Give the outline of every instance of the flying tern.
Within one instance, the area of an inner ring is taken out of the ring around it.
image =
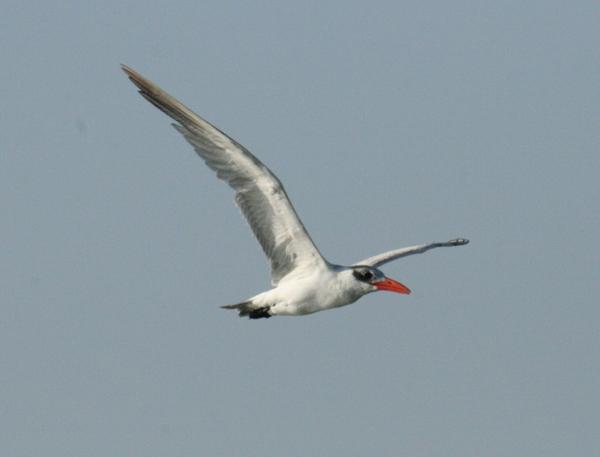
[[[293,316],[309,314],[350,304],[369,293],[377,291],[388,291],[404,294],[410,294],[410,289],[398,281],[386,277],[379,267],[386,263],[402,257],[422,253],[434,248],[465,245],[469,241],[464,238],[456,238],[449,241],[424,244],[397,249],[367,258],[349,266],[342,266],[327,261],[316,247],[297,214],[280,181],[264,164],[242,145],[202,118],[152,82],[130,67],[122,65],[123,70],[145,99],[176,121],[173,126],[192,146],[196,152],[217,175],[234,189],[236,201],[268,259],[271,267],[272,288],[237,304],[221,307],[238,311],[239,315],[255,319],[283,315]]]

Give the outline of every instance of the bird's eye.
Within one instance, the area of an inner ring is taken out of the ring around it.
[[[353,271],[353,274],[356,279],[360,281],[369,281],[376,277],[375,276],[375,275],[372,271],[368,270],[360,270],[358,269]]]

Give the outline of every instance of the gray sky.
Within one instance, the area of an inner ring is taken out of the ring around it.
[[[0,20],[1,85],[0,160],[0,454],[7,456],[440,456],[596,456],[600,448],[599,270],[600,196],[600,11],[596,2],[521,1],[447,2],[152,2],[20,2],[4,0]],[[167,118],[139,97],[119,69],[121,61],[138,69],[253,151],[280,177],[310,233],[327,259],[346,264],[387,249],[459,236],[471,238],[469,247],[436,251],[387,265],[383,271],[414,289],[411,296],[375,293],[346,308],[305,317],[249,321],[217,308],[269,288],[268,268],[259,247],[233,203],[231,190],[217,180],[170,126]]]

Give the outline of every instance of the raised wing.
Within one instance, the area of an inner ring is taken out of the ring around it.
[[[270,262],[272,281],[274,285],[282,278],[297,267],[311,265],[317,266],[327,264],[311,239],[295,211],[280,181],[269,169],[244,147],[202,118],[130,67],[122,65],[122,69],[139,89],[140,94],[156,107],[178,122],[173,125],[185,138],[209,167],[217,172],[217,177],[227,182],[236,192],[235,199]]]
[[[399,258],[415,254],[420,254],[434,248],[443,247],[449,247],[465,245],[469,243],[469,240],[462,238],[458,238],[445,242],[438,242],[402,248],[390,251],[370,257],[354,264],[355,265],[363,265],[375,267],[379,267],[381,265]]]

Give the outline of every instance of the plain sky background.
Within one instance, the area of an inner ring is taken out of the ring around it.
[[[593,1],[230,2],[226,1],[27,2],[3,0],[0,18],[0,300],[0,455],[9,457],[124,456],[274,456],[555,457],[600,455],[600,252],[600,7]],[[270,287],[266,260],[234,204],[231,190],[216,179],[160,112],[142,99],[118,68],[121,62],[133,66],[253,151],[282,179],[301,217],[325,256],[336,263],[349,263],[384,250],[464,235],[472,240],[468,247],[439,250],[386,265],[383,271],[413,288],[413,295],[371,294],[349,307],[305,317],[249,321],[219,309]]]

